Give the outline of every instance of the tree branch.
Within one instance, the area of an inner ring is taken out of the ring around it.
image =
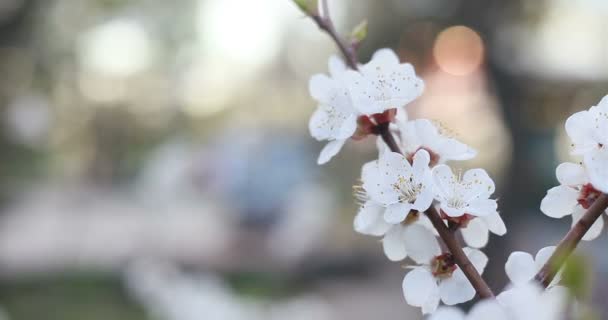
[[[560,242],[552,255],[547,262],[536,275],[535,279],[545,287],[547,287],[552,281],[561,268],[575,249],[582,238],[595,222],[608,207],[608,194],[601,194],[594,202],[583,216],[570,230]]]
[[[346,60],[347,65],[354,70],[358,70],[357,64],[357,60],[356,53],[353,47],[345,43],[342,38],[338,35],[330,16],[328,7],[327,0],[321,0],[323,9],[323,15],[317,14],[312,14],[311,17],[316,23],[320,29],[324,30],[333,40],[336,44],[342,53]]]

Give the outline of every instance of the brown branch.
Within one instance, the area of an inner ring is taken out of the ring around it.
[[[560,242],[552,255],[547,262],[536,275],[535,279],[545,287],[547,287],[552,281],[561,268],[575,249],[582,238],[595,222],[608,207],[608,194],[601,194],[594,202],[581,218],[570,230]]]
[[[490,298],[495,296],[492,291],[463,251],[461,246],[455,237],[453,232],[448,229],[435,209],[432,206],[426,213],[458,265],[477,292],[481,298]],[[330,35],[344,56],[347,64],[352,69],[357,70],[357,59],[354,47],[346,44],[337,33],[330,17],[326,0],[321,0],[323,9],[323,16],[317,13],[309,16],[317,23],[318,27]],[[377,125],[375,129],[389,147],[391,151],[402,154],[400,149],[389,129],[389,122]]]
[[[450,231],[443,221],[435,208],[432,205],[425,213],[439,234],[444,243],[452,255],[457,264],[463,272],[471,284],[477,292],[480,298],[485,299],[494,297],[494,294],[483,278],[481,276],[464,252],[460,244],[456,238],[454,232]]]
[[[391,151],[402,154],[402,153],[398,145],[389,129],[390,122],[386,122],[384,123],[378,124],[378,125],[374,127],[374,132],[375,131],[380,135]]]
[[[321,0],[323,7],[323,16],[319,14],[312,14],[311,17],[316,23],[320,29],[324,30],[333,40],[336,44],[342,53],[346,60],[347,65],[354,70],[358,70],[357,64],[357,60],[356,53],[354,49],[351,45],[346,44],[342,38],[338,34],[330,17],[327,2],[327,0]]]

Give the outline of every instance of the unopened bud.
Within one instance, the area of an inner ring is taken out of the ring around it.
[[[367,20],[363,20],[363,21],[353,28],[353,29],[350,36],[351,42],[354,46],[358,46],[366,37],[368,32],[368,24]]]
[[[292,0],[300,9],[301,10],[308,15],[317,15],[318,13],[318,0]]]

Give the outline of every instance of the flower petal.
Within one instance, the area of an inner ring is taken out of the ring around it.
[[[404,227],[403,238],[405,247],[409,255],[416,263],[423,264],[428,264],[433,258],[441,253],[441,250],[437,241],[433,233],[423,226],[415,224]]]
[[[476,292],[460,268],[459,268],[454,271],[451,277],[444,279],[440,282],[439,287],[441,299],[446,305],[453,305],[465,302],[470,300],[474,298]]]
[[[487,199],[495,190],[495,185],[493,181],[484,169],[470,169],[463,174],[462,183],[466,188],[463,194],[464,200],[468,202],[472,200],[477,198],[482,199]]]
[[[455,307],[443,307],[439,309],[434,313],[432,315],[428,320],[464,320],[465,316],[463,312],[459,309]]]
[[[361,178],[363,183],[363,188],[371,199],[384,205],[394,204],[398,201],[399,196],[393,187],[385,182],[379,169],[378,161],[372,161],[365,164],[362,168]]]
[[[309,81],[309,92],[312,97],[316,100],[320,102],[327,101],[332,91],[335,87],[333,80],[327,76],[323,74],[316,74],[311,77]]]
[[[505,265],[505,270],[508,277],[514,284],[521,284],[525,283],[529,281],[534,277],[537,270],[533,257],[529,253],[517,251],[512,253],[511,253]]]
[[[589,112],[585,110],[572,114],[566,121],[565,128],[568,135],[574,144],[573,154],[582,154],[582,153],[590,150],[593,146],[595,142],[593,138],[593,127],[589,125],[592,121]]]
[[[462,249],[473,265],[480,274],[482,274],[483,273],[488,262],[488,257],[483,252],[479,250],[466,247]]]
[[[447,165],[437,165],[432,170],[434,185],[434,189],[435,197],[440,201],[449,199],[454,196],[454,191],[457,185],[456,180],[451,168]]]
[[[500,236],[506,234],[507,230],[505,225],[499,213],[498,212],[494,212],[490,214],[478,218],[484,221],[490,232]]]
[[[505,309],[494,299],[489,299],[478,302],[470,311],[467,320],[486,320],[490,319],[495,320],[509,320],[509,316],[508,318]]]
[[[585,184],[589,181],[587,174],[583,166],[575,163],[566,162],[560,164],[556,169],[556,175],[557,179],[561,185],[572,186],[577,186]]]
[[[412,205],[408,203],[397,203],[388,205],[385,211],[384,216],[385,221],[391,224],[397,224],[402,222],[407,216],[412,208]]]
[[[354,220],[354,228],[357,232],[368,235],[376,236],[380,236],[385,234],[392,225],[389,224],[384,221],[383,215],[385,208],[379,204],[373,201],[367,201],[359,210]]]
[[[496,200],[492,199],[475,199],[469,203],[469,205],[466,212],[476,216],[483,216],[495,213],[497,212],[497,204]]]
[[[540,207],[541,211],[546,215],[553,218],[561,218],[571,214],[574,208],[577,204],[577,199],[579,195],[578,191],[570,187],[564,186],[557,186],[548,190],[546,196],[542,199]]]
[[[465,228],[461,229],[464,240],[467,245],[474,248],[482,248],[487,244],[489,236],[489,231],[487,227],[483,221],[478,218],[470,221]]]
[[[429,271],[422,267],[416,267],[405,275],[402,286],[404,297],[408,304],[417,307],[421,307],[437,292],[437,284],[435,279]]]
[[[330,160],[340,151],[346,141],[345,139],[343,140],[334,140],[327,143],[320,153],[317,162],[320,165],[327,163]]]
[[[335,78],[337,78],[341,76],[347,69],[346,65],[345,65],[344,61],[337,56],[336,55],[332,55],[329,59],[328,64],[328,68],[331,76]]]
[[[406,258],[408,254],[405,244],[404,235],[404,228],[399,225],[392,227],[386,234],[382,240],[383,248],[385,254],[389,260],[394,261],[400,261]]]
[[[604,225],[603,217],[600,216],[593,224],[585,234],[581,239],[585,241],[590,241],[595,239],[600,235]],[[572,226],[574,226],[582,217],[586,211],[580,206],[576,206],[572,214]]]
[[[588,171],[589,179],[592,185],[598,190],[604,193],[608,193],[608,145],[603,145],[603,147],[594,150],[585,154],[584,157],[584,163]]]

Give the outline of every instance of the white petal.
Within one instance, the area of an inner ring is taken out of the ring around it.
[[[488,257],[483,252],[479,250],[466,247],[462,249],[473,265],[480,274],[482,274],[483,273],[488,262]]]
[[[543,248],[538,251],[535,257],[535,262],[536,270],[534,271],[538,272],[546,263],[554,252],[556,248],[555,246],[549,246]]]
[[[468,214],[469,213],[476,216],[483,216],[495,213],[497,212],[497,205],[496,200],[490,199],[475,199],[470,202],[466,210]]]
[[[439,285],[441,300],[447,305],[453,305],[465,302],[470,300],[474,298],[476,292],[460,268],[459,268],[454,271],[451,277],[442,280]]]
[[[559,165],[556,169],[556,176],[561,185],[572,186],[576,186],[586,184],[589,180],[586,172],[583,166],[575,163],[566,162]]]
[[[464,194],[464,200],[468,202],[472,200],[477,198],[482,199],[487,199],[495,190],[495,185],[493,181],[484,169],[470,169],[464,173],[462,180],[462,184],[466,187]]]
[[[346,141],[347,140],[333,140],[326,144],[326,145],[322,150],[317,161],[318,164],[321,165],[326,163],[334,157],[341,149]]]
[[[372,85],[369,80],[364,77],[361,73],[351,70],[347,70],[343,76],[344,81],[348,88],[351,96],[354,108],[359,112],[366,115],[370,115],[386,111],[376,98],[382,95],[380,90]]]
[[[425,150],[421,149],[414,154],[412,168],[415,177],[417,182],[422,183],[431,182],[426,180],[430,178],[430,171],[429,167],[430,159],[430,154]]]
[[[445,201],[441,203],[441,209],[444,213],[450,217],[459,217],[465,214],[465,208],[455,208],[449,207],[447,202]]]
[[[311,77],[309,81],[309,92],[312,97],[318,101],[326,101],[334,87],[335,87],[334,83],[332,79],[323,74],[316,74]]]
[[[407,303],[416,307],[421,307],[437,292],[437,284],[435,279],[429,271],[422,267],[416,267],[405,275],[402,286],[404,297]]]
[[[529,281],[534,277],[537,270],[534,259],[529,253],[523,252],[516,251],[516,252],[511,253],[505,265],[505,270],[508,277],[514,284],[521,284],[525,283]]]
[[[432,172],[434,183],[434,189],[436,198],[440,200],[445,199],[449,199],[454,196],[454,190],[457,185],[454,174],[451,169],[448,165],[438,165],[433,168]]]
[[[399,196],[391,185],[386,183],[381,174],[379,168],[378,161],[373,161],[365,164],[362,168],[362,174],[361,174],[363,185],[362,185],[370,198],[384,205],[392,204],[397,202]]]
[[[477,151],[471,148],[467,145],[455,139],[449,138],[441,140],[443,141],[437,146],[437,151],[443,159],[441,160],[455,160],[459,161],[472,159],[477,155]]]
[[[388,48],[381,48],[376,51],[373,55],[369,63],[375,65],[391,66],[398,65],[400,61],[398,57],[392,49]]]
[[[466,227],[461,229],[462,235],[466,244],[471,247],[476,248],[482,248],[487,244],[489,236],[489,231],[487,227],[483,221],[478,218],[470,221]]]
[[[440,308],[434,313],[432,315],[428,320],[464,320],[465,316],[463,312],[459,309],[455,307],[444,307]]]
[[[595,142],[593,138],[593,133],[592,129],[590,116],[588,111],[582,111],[576,113],[572,115],[566,120],[565,127],[567,133],[570,138],[575,145],[575,150],[572,150],[576,155],[589,150]]]
[[[336,78],[342,75],[347,69],[347,68],[343,60],[339,58],[335,55],[332,55],[329,59],[328,64],[328,68],[331,76],[335,78]]]
[[[398,153],[392,152],[387,152],[380,157],[378,162],[381,176],[388,184],[392,184],[396,183],[401,182],[409,183],[410,179],[414,179],[413,171],[411,166],[405,157]]]
[[[497,301],[493,299],[485,300],[478,302],[470,311],[467,320],[490,320],[488,319],[497,320],[509,320],[509,316],[508,318],[506,312],[504,309]]]
[[[375,236],[380,236],[385,234],[392,225],[385,222],[383,218],[383,215],[385,208],[379,204],[375,202],[371,201],[367,201],[359,210],[354,220],[354,229],[358,232],[364,234]]]
[[[397,224],[403,221],[407,216],[412,208],[412,205],[408,203],[397,203],[388,205],[385,211],[384,216],[385,221],[391,224]]]
[[[382,240],[383,248],[385,254],[389,260],[394,261],[400,261],[406,258],[408,254],[406,250],[405,241],[403,236],[404,230],[400,225],[392,227],[387,233]]]
[[[428,264],[433,258],[441,253],[441,250],[437,241],[433,233],[423,226],[415,224],[404,227],[403,237],[406,249],[409,255],[416,263],[423,264]]]
[[[413,209],[422,212],[426,211],[431,205],[434,199],[432,192],[430,187],[424,186],[420,193],[418,194],[414,203],[412,206]]]
[[[604,217],[600,216],[589,229],[585,235],[583,236],[582,240],[589,241],[593,240],[598,237],[601,233],[604,223],[603,218]],[[574,226],[582,217],[586,211],[581,206],[577,206],[572,214],[572,226]]]
[[[423,315],[430,314],[434,313],[437,309],[439,305],[440,301],[440,294],[439,289],[437,285],[435,285],[431,293],[425,302],[421,307],[421,310]]]
[[[499,213],[495,212],[478,218],[480,219],[486,223],[486,225],[491,232],[497,235],[501,236],[505,234],[506,234],[507,230],[505,225]]]
[[[578,191],[570,187],[564,186],[557,186],[548,190],[547,195],[542,199],[540,207],[541,211],[546,215],[553,218],[560,218],[571,214],[574,208],[577,204],[577,199],[579,195]]]
[[[589,179],[592,185],[598,190],[605,193],[608,193],[608,145],[604,145],[603,147],[595,150],[584,155],[584,163],[586,166],[588,171]]]

